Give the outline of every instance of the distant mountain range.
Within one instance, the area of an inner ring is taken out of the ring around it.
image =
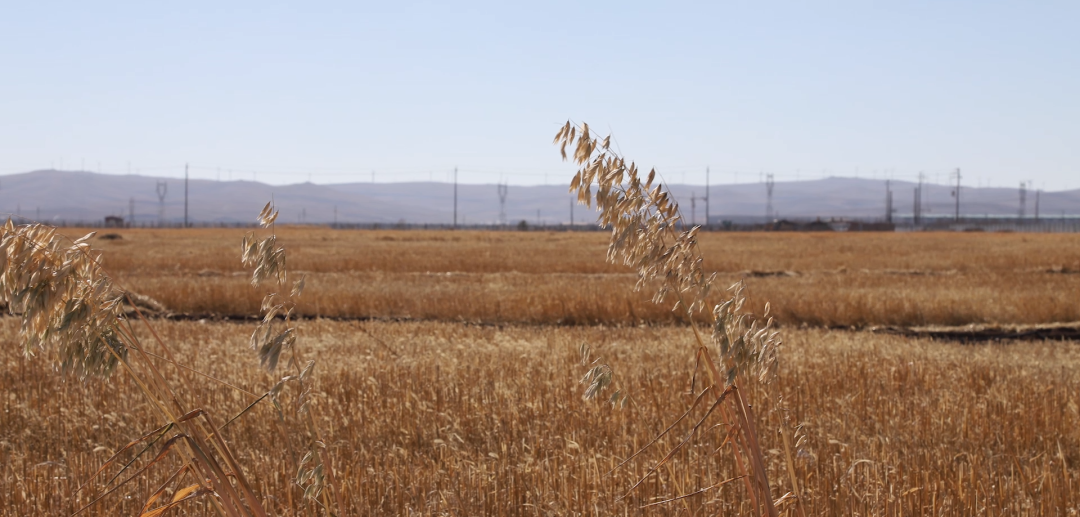
[[[218,181],[192,178],[189,184],[189,220],[199,223],[251,222],[265,202],[273,198],[281,213],[280,221],[291,223],[375,223],[450,224],[454,215],[454,185],[434,182],[270,185],[251,181]],[[129,218],[132,207],[136,225],[157,223],[162,207],[158,197],[158,183],[165,182],[164,219],[172,224],[184,220],[184,180],[135,175],[112,175],[75,171],[43,170],[0,177],[0,212],[45,221],[99,221],[108,214]],[[774,214],[779,218],[885,218],[885,180],[834,177],[826,179],[775,183],[773,200]],[[565,186],[509,186],[505,197],[505,220],[512,225],[523,219],[529,223],[562,224],[570,222],[572,211],[575,223],[594,220],[585,206],[574,206]],[[710,217],[715,222],[725,219],[744,222],[766,219],[766,185],[760,182],[710,186]],[[1018,189],[961,187],[961,214],[967,216],[1017,216],[1021,204]],[[458,185],[458,224],[494,224],[500,222],[500,199],[497,185]],[[1080,213],[1080,189],[1042,193],[1038,197],[1039,210],[1043,218]],[[685,217],[705,222],[704,186],[672,184],[667,187],[680,203]],[[931,217],[951,216],[955,210],[951,186],[924,184],[923,213]],[[893,205],[897,217],[910,217],[913,208],[915,183],[892,181]],[[1027,192],[1026,214],[1035,214],[1036,192]]]

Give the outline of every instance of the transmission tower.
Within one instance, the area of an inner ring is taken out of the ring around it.
[[[766,223],[772,220],[774,211],[773,206],[774,175],[770,173],[766,177],[767,200],[766,213]]]
[[[497,185],[498,190],[498,194],[500,202],[499,223],[500,225],[504,226],[507,224],[505,207],[506,199],[508,192],[508,185],[504,183]]]
[[[164,181],[157,181],[156,191],[159,198],[159,221],[158,219],[159,226],[163,226],[165,219],[165,199],[167,191],[167,183]]]

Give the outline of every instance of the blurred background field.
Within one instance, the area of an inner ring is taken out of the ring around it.
[[[719,233],[702,233],[700,242],[708,270],[715,271],[724,287],[744,277],[758,306],[770,300],[776,320],[785,325],[831,326],[1013,324],[1039,324],[1080,321],[1080,236],[1072,234],[856,233]],[[675,322],[668,307],[653,305],[647,292],[633,293],[634,276],[627,268],[604,263],[607,235],[603,232],[509,232],[373,231],[332,230],[319,227],[280,227],[281,240],[289,247],[290,272],[307,275],[309,288],[301,314],[324,317],[463,321],[490,323],[567,324],[626,324]],[[242,229],[153,230],[120,230],[121,239],[95,242],[105,253],[105,266],[122,285],[160,301],[169,311],[204,316],[257,314],[261,295],[250,288],[237,256]]]

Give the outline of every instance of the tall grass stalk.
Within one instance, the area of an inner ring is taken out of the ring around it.
[[[631,267],[637,272],[636,289],[654,288],[653,301],[658,304],[671,303],[673,312],[681,314],[692,329],[697,347],[694,353],[697,364],[704,365],[709,381],[697,400],[706,395],[713,401],[705,415],[694,425],[692,435],[702,428],[716,409],[732,433],[724,442],[734,444],[734,458],[754,507],[770,517],[778,516],[777,502],[794,501],[799,509],[797,487],[788,495],[774,502],[753,408],[738,386],[746,376],[767,384],[775,374],[781,340],[768,315],[768,304],[760,317],[744,310],[746,288],[740,281],[728,289],[730,293],[724,302],[706,311],[706,302],[715,281],[715,274],[706,273],[697,243],[698,227],[685,228],[678,204],[656,180],[656,171],[651,169],[643,180],[634,161],[628,162],[610,147],[611,137],[594,138],[587,124],[573,124],[569,121],[557,132],[553,143],[559,146],[563,158],[572,160],[579,168],[569,186],[580,203],[598,210],[598,223],[611,231],[607,255],[607,261]],[[646,477],[654,472],[688,442],[689,437],[671,451]],[[706,336],[701,326],[712,327],[711,338]],[[725,485],[718,479],[714,487]]]
[[[250,346],[258,355],[260,363],[270,374],[276,371],[282,353],[289,352],[286,368],[292,371],[278,382],[269,393],[280,422],[285,425],[288,419],[279,397],[285,384],[294,384],[298,395],[293,401],[294,413],[301,420],[304,455],[299,461],[292,454],[293,469],[296,473],[295,484],[304,488],[304,498],[316,501],[331,515],[341,515],[345,509],[340,489],[336,481],[331,457],[326,452],[326,446],[309,406],[311,387],[308,381],[315,366],[315,360],[303,361],[296,348],[297,330],[292,321],[297,302],[305,287],[305,276],[301,277],[290,285],[288,281],[286,250],[277,244],[277,235],[273,231],[278,214],[271,201],[265,205],[258,218],[260,226],[271,229],[271,235],[260,239],[253,233],[246,235],[242,243],[242,263],[252,269],[251,286],[258,287],[269,283],[275,290],[265,295],[261,307],[263,317],[251,336]],[[275,325],[278,316],[284,321],[281,325]]]

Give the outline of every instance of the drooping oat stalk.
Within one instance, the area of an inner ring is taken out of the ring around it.
[[[635,163],[627,161],[610,147],[611,137],[595,138],[587,125],[568,122],[557,133],[554,140],[564,159],[571,159],[579,168],[570,184],[570,191],[576,194],[579,203],[595,207],[598,212],[598,223],[611,232],[606,260],[634,268],[638,277],[635,289],[655,288],[653,302],[664,303],[674,299],[672,310],[683,314],[693,331],[698,345],[697,359],[705,365],[722,418],[738,431],[734,437],[736,463],[743,472],[749,495],[755,507],[762,505],[769,516],[778,515],[773,500],[752,408],[737,387],[741,378],[754,377],[766,384],[775,373],[780,339],[768,315],[768,304],[764,315],[758,316],[743,311],[745,286],[740,282],[729,288],[730,296],[710,311],[704,311],[716,275],[706,273],[697,243],[698,226],[684,229],[677,202],[656,181],[656,170],[650,170],[643,180]],[[711,339],[707,339],[698,328],[701,323],[712,327]],[[729,393],[732,407],[721,404]]]

